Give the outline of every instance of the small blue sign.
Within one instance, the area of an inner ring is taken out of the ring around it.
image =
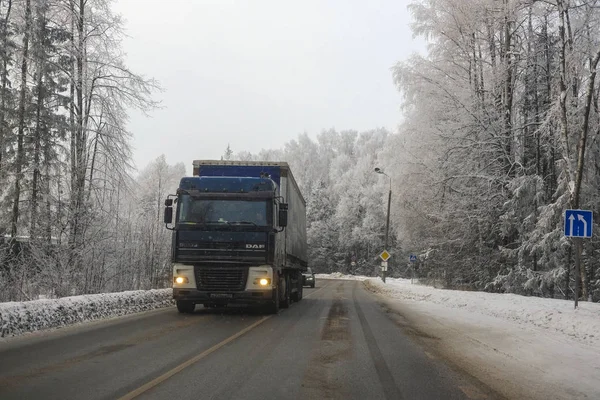
[[[564,228],[564,233],[566,237],[570,237],[591,238],[592,236],[593,215],[592,211],[586,210],[575,210],[569,209],[565,211]]]
[[[417,256],[413,254],[410,254],[409,258],[410,262],[416,262],[417,260]]]

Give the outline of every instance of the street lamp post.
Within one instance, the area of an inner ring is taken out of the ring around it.
[[[379,174],[385,175],[389,180],[389,185],[388,202],[387,207],[386,228],[385,235],[384,250],[388,250],[389,227],[390,219],[391,196],[392,195],[391,184],[391,177],[384,172],[381,168],[375,168],[375,172]],[[386,278],[386,271],[382,269],[382,279],[385,284]]]

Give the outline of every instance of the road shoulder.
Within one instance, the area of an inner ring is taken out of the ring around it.
[[[600,369],[600,350],[568,340],[563,337],[539,328],[521,326],[489,316],[479,315],[426,302],[393,299],[369,290],[369,286],[365,285],[391,319],[424,348],[431,356],[443,359],[455,369],[471,376],[508,399],[567,399],[600,398],[600,382],[596,379]]]

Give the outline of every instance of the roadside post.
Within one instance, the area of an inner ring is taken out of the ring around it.
[[[383,252],[378,256],[380,257],[382,261],[381,266],[382,275],[382,279],[385,284],[386,281],[386,273],[388,269],[388,261],[391,257],[391,255],[387,250],[383,250]]]
[[[575,284],[574,307],[577,310],[581,277],[580,274],[581,258],[583,246],[583,238],[592,238],[593,220],[593,213],[589,210],[581,210],[567,209],[565,210],[564,227],[564,233],[565,237],[571,237],[575,246]]]
[[[385,176],[388,178],[389,182],[388,202],[387,206],[386,227],[385,234],[384,249],[380,256],[385,265],[382,263],[381,269],[382,273],[382,279],[385,284],[386,278],[387,266],[387,262],[390,256],[386,249],[388,248],[389,231],[390,223],[390,216],[391,198],[392,194],[391,185],[392,180],[390,176],[385,173],[381,168],[377,167],[373,170],[377,173]],[[384,258],[384,256],[386,253],[388,256]]]

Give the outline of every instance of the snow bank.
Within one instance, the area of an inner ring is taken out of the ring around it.
[[[172,297],[172,289],[157,289],[144,291],[128,291],[124,292],[77,296],[54,299],[47,299],[22,302],[16,302],[0,303],[0,337],[12,336],[44,329],[60,327],[82,322],[113,317],[170,306],[174,304]]]
[[[335,273],[327,274],[315,274],[316,279],[329,279],[346,280],[350,280],[363,281],[367,279],[369,279],[370,278],[365,276],[351,275],[343,274],[339,272],[333,272]]]
[[[600,303],[579,302],[579,309],[575,310],[572,301],[521,296],[513,294],[496,294],[481,292],[472,292],[438,289],[431,287],[411,284],[410,279],[388,279],[386,284],[376,279],[365,280],[365,286],[373,292],[380,293],[392,298],[416,302],[435,303],[445,307],[458,309],[511,321],[521,324],[532,325],[560,333],[590,345],[600,345]]]

